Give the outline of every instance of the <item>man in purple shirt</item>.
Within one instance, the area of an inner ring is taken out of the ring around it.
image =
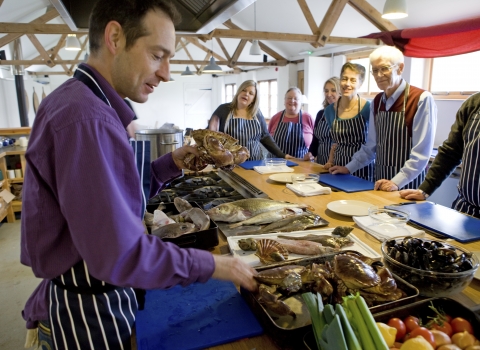
[[[24,183],[21,238],[21,262],[31,267],[35,275],[43,280],[27,302],[23,314],[29,329],[39,328],[39,338],[57,349],[84,349],[91,348],[128,349],[137,306],[136,297],[131,287],[147,289],[169,288],[178,284],[185,286],[194,282],[204,282],[211,278],[230,280],[250,290],[255,289],[254,270],[239,260],[194,249],[181,249],[154,236],[144,234],[141,187],[126,129],[135,114],[122,100],[127,97],[136,102],[145,102],[158,84],[169,79],[169,61],[175,52],[175,23],[178,15],[173,5],[161,0],[101,0],[95,5],[90,20],[90,55],[87,63],[79,66],[74,76],[50,94],[42,103],[38,111],[26,154],[27,168]],[[186,153],[198,154],[195,148],[186,146],[151,162],[152,179],[160,188],[180,174]]]

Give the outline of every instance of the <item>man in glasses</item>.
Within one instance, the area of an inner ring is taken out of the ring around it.
[[[394,191],[408,188],[412,189],[417,188],[425,178],[426,169],[433,145],[437,119],[437,108],[432,95],[428,92],[419,88],[412,86],[403,79],[401,75],[404,69],[404,57],[401,51],[391,46],[382,46],[370,54],[371,72],[378,86],[383,92],[375,96],[370,111],[370,120],[367,140],[360,150],[354,154],[351,161],[345,166],[335,166],[329,169],[331,174],[345,174],[352,173],[375,160],[375,190]]]

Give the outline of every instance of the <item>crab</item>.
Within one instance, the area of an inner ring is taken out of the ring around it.
[[[334,259],[333,264],[325,263],[325,268],[316,272],[316,276],[317,280],[325,279],[332,284],[336,286],[336,294],[333,299],[337,302],[341,302],[343,296],[347,294],[354,294],[358,292],[363,296],[369,305],[373,305],[377,302],[392,301],[399,299],[405,295],[403,291],[397,288],[396,282],[388,269],[380,262],[372,262],[365,257],[360,257],[353,254],[337,254]],[[364,260],[369,261],[370,264],[363,261]]]
[[[243,163],[250,155],[248,149],[238,144],[238,140],[224,133],[205,129],[201,129],[192,131],[192,136],[196,143],[200,156],[196,156],[190,153],[184,159],[184,163],[187,168],[191,170],[201,170],[209,164],[212,164],[220,168],[231,168],[236,164]]]

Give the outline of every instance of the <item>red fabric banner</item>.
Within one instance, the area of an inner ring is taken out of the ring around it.
[[[403,52],[405,56],[423,58],[429,58],[450,56],[468,53],[480,50],[480,17],[476,18],[428,27],[412,28],[408,29],[385,32],[374,33],[363,37],[380,39],[387,45],[395,46]]]

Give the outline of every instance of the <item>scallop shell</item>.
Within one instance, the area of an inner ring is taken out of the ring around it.
[[[257,243],[257,250],[255,254],[260,260],[261,264],[267,264],[275,262],[282,261],[288,259],[288,252],[284,246],[277,241],[270,239],[260,239]]]

